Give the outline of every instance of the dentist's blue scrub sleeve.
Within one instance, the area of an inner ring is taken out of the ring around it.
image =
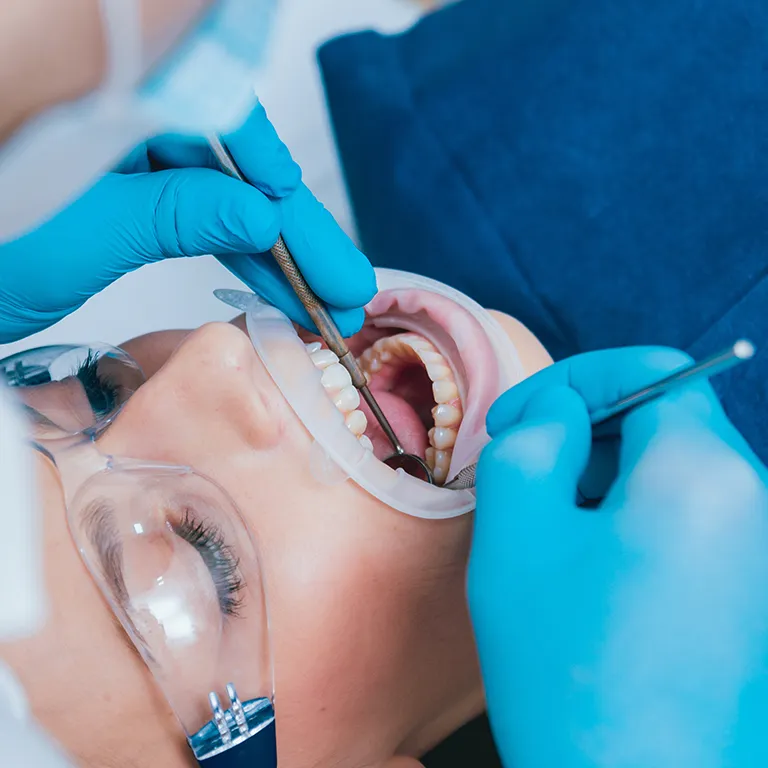
[[[366,31],[332,41],[319,52],[333,121],[364,250],[374,263],[421,272],[457,286],[487,306],[511,312],[532,329],[557,359],[584,351],[630,344],[662,344],[682,348],[698,359],[743,335],[764,342],[768,319],[768,3],[753,0],[464,0],[426,18],[408,33],[390,38]],[[730,416],[761,457],[768,462],[768,355],[763,344],[755,361],[714,381]]]

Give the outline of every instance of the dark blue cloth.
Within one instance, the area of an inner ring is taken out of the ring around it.
[[[332,41],[319,52],[334,125],[364,249],[376,264],[422,272],[458,287],[488,307],[505,310],[529,325],[557,359],[587,350],[632,344],[667,344],[703,357],[743,335],[765,346],[768,299],[768,4],[764,0],[466,0],[429,17],[405,35],[387,38],[368,31]],[[714,381],[730,415],[764,460],[768,460],[768,352],[764,349],[755,361]]]

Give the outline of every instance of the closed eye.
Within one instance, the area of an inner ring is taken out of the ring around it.
[[[227,543],[221,530],[212,522],[196,518],[194,511],[187,505],[178,521],[169,520],[168,527],[174,534],[192,546],[204,563],[214,585],[222,615],[226,617],[238,617],[243,604],[242,592],[245,586],[239,567],[239,560],[231,546]],[[131,602],[123,571],[123,541],[116,522],[116,511],[107,499],[98,499],[90,503],[83,516],[84,529],[96,552],[105,579],[116,602],[127,610]]]

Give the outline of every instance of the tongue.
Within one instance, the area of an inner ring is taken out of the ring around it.
[[[411,405],[401,397],[387,390],[372,391],[377,401],[406,452],[411,453],[423,458],[428,444],[427,431],[418,415]],[[368,428],[365,434],[372,440],[375,456],[382,460],[394,454],[393,447],[365,402],[363,401],[360,406],[368,418]]]

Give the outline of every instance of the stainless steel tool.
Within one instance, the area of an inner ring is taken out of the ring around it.
[[[415,455],[406,453],[384,413],[369,388],[366,375],[362,367],[350,351],[335,322],[326,308],[308,284],[291,254],[281,235],[271,250],[271,252],[292,288],[314,322],[321,336],[331,351],[338,356],[340,362],[350,374],[353,386],[357,388],[396,452],[383,462],[394,469],[402,468],[405,472],[434,485],[434,479],[431,471],[424,460]],[[249,183],[238,167],[233,157],[218,136],[208,136],[208,142],[223,171],[232,177],[244,182]]]
[[[641,405],[659,397],[671,389],[702,377],[710,377],[725,371],[738,364],[752,358],[755,352],[754,344],[746,340],[739,340],[726,349],[698,363],[691,363],[661,380],[619,400],[612,405],[594,412],[590,416],[593,429]],[[464,490],[475,486],[477,463],[464,467],[445,487],[452,490]]]

